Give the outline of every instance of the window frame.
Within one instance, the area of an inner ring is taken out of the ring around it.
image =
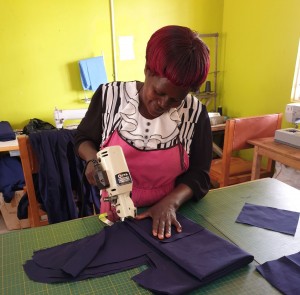
[[[297,57],[296,62],[294,76],[292,88],[291,94],[291,98],[292,102],[300,102],[300,40],[299,40]]]

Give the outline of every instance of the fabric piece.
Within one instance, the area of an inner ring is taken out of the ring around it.
[[[235,221],[239,223],[243,223],[266,229],[291,235],[295,235],[299,218],[299,212],[296,212],[285,210],[269,207],[245,203],[239,215]]]
[[[6,141],[15,140],[16,138],[16,136],[9,122],[7,121],[0,121],[0,141]]]
[[[180,233],[176,233],[176,229],[172,228],[172,234],[171,238],[160,240],[148,234],[152,227],[152,219],[145,219],[141,221],[128,221],[128,224],[143,237],[143,238],[171,260],[175,262],[186,271],[200,280],[202,284],[207,283],[223,275],[251,262],[254,258],[235,245],[217,236],[206,229],[186,218],[180,217],[178,219],[184,230]]]
[[[87,183],[83,183],[82,174],[84,167],[84,163],[74,152],[74,136],[77,130],[60,129],[58,130],[46,130],[36,133],[29,134],[29,140],[36,154],[39,163],[38,184],[38,188],[43,204],[48,216],[49,223],[55,223],[73,219],[79,216],[77,205],[83,206],[83,215],[93,215],[92,204],[98,213],[100,210],[99,192],[96,187],[92,187]],[[82,194],[84,197],[83,204],[81,204]]]
[[[76,281],[94,277],[99,277],[142,265],[147,265],[148,269],[131,278],[143,287],[156,293],[171,294],[184,294],[227,274],[232,271],[248,264],[253,260],[253,256],[234,245],[213,234],[202,227],[179,215],[178,219],[183,226],[184,232],[176,234],[173,228],[172,238],[161,241],[151,235],[152,223],[150,219],[140,220],[128,220],[116,223],[110,227],[105,227],[100,233],[72,242],[35,252],[32,258],[24,264],[24,269],[29,278],[35,281],[48,283]]]
[[[104,63],[104,59],[102,55],[97,57],[81,60],[79,62],[80,76],[82,84],[83,89],[86,90],[90,90],[95,91],[99,86],[101,84],[107,83],[107,77]]]
[[[6,154],[0,156],[0,193],[2,191],[5,202],[10,203],[14,195],[15,191],[19,190],[23,190],[25,183],[22,166],[19,157],[11,157]]]
[[[257,271],[272,285],[284,294],[291,295],[300,294],[300,252],[287,256],[284,256],[276,260],[269,261],[263,264],[256,267]]]

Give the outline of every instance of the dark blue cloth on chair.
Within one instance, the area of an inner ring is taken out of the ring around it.
[[[0,121],[0,141],[8,141],[16,139],[16,137],[15,133],[12,128],[9,122],[7,121]]]
[[[300,252],[287,256],[284,256],[278,259],[267,262],[261,265],[256,268],[259,273],[271,284],[276,288],[282,292],[283,294],[290,295],[300,294]]]
[[[299,218],[299,212],[296,212],[285,210],[269,207],[245,203],[245,204],[236,221],[237,222],[251,225],[291,235],[295,235]]]
[[[238,247],[212,233],[182,216],[178,215],[178,220],[183,226],[183,233],[176,233],[173,228],[172,238],[161,241],[151,235],[152,223],[150,219],[139,220],[128,220],[116,223],[110,227],[105,227],[100,233],[83,239],[35,252],[32,258],[24,264],[24,269],[31,280],[50,283],[74,281],[111,274],[142,265],[147,265],[148,269],[131,278],[143,287],[156,293],[171,294],[185,294],[252,262],[253,256],[247,253]]]
[[[100,204],[99,192],[95,187],[91,187],[87,182],[81,187],[84,163],[74,152],[74,137],[77,130],[60,129],[62,130],[44,130],[40,132],[32,133],[28,135],[31,144],[36,154],[39,163],[38,184],[39,191],[43,204],[48,216],[49,223],[55,223],[72,219],[77,218],[79,215],[75,200],[76,196],[81,199],[82,194],[85,196],[83,205],[85,209],[84,215],[93,215],[91,207],[94,203],[97,212],[99,212]]]

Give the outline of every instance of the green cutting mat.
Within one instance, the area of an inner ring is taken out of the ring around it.
[[[71,283],[49,284],[37,283],[29,280],[23,270],[22,265],[26,260],[31,259],[34,250],[45,248],[82,238],[86,236],[99,232],[104,225],[96,217],[87,217],[89,218],[79,219],[38,228],[19,230],[0,235],[0,249],[1,253],[0,272],[0,295],[31,295],[35,294],[39,295],[50,294],[60,295],[69,294],[118,294],[122,295],[145,294],[152,294],[139,286],[130,279],[132,277],[145,269],[146,267],[137,268],[101,278],[92,279]],[[214,282],[190,294],[240,294],[258,295],[265,294],[279,294],[275,289],[268,284],[255,270],[255,266],[256,262],[253,263]],[[204,211],[210,211],[207,204],[203,205],[202,201],[196,204],[192,202],[182,208],[182,213],[196,222],[222,237],[227,239],[217,228],[213,223],[208,221],[212,217]],[[214,197],[214,193],[210,192],[205,198],[213,207]],[[199,213],[202,205],[204,209],[203,214]],[[205,215],[205,213],[209,215],[208,219]]]
[[[300,191],[284,183],[272,178],[268,178],[246,183],[238,185],[210,191],[208,195],[192,208],[191,216],[200,215],[232,241],[240,247],[253,255],[259,264],[272,260],[277,259],[283,256],[293,254],[300,251],[300,224],[298,224],[297,230],[295,236],[285,234],[235,222],[245,203],[266,206],[293,211],[300,212]],[[192,205],[188,202],[187,207]]]

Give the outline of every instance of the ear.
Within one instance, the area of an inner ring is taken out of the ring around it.
[[[156,75],[145,66],[144,71],[145,76],[147,77],[148,76],[149,77],[154,76]]]

